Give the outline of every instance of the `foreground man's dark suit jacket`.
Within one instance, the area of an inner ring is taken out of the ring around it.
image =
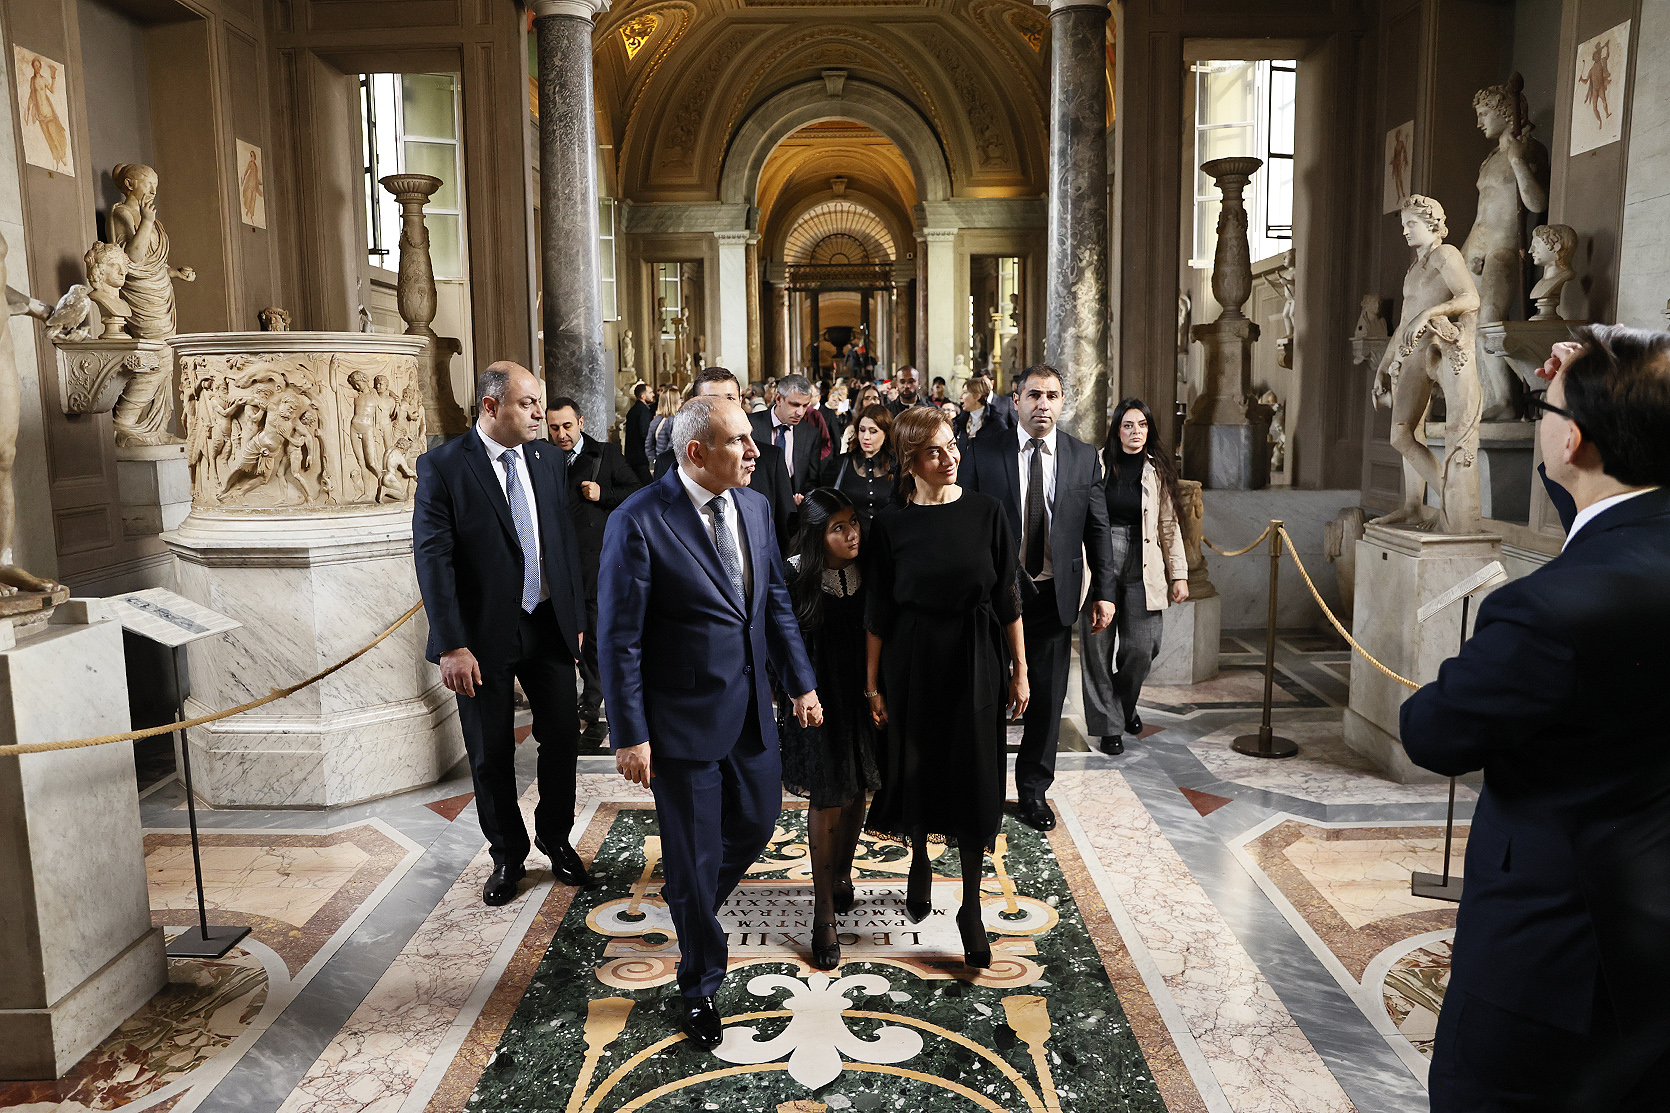
[[[1670,1048],[1670,614],[1670,492],[1660,488],[1611,507],[1586,524],[1554,561],[1490,594],[1479,607],[1476,631],[1458,656],[1442,665],[1438,679],[1411,696],[1401,710],[1402,741],[1414,762],[1446,776],[1483,769],[1485,783],[1471,826],[1450,991],[1459,989],[1502,1008],[1581,1035],[1609,1022],[1596,1011],[1610,1008],[1623,1035],[1616,1062],[1597,1068],[1597,1085],[1629,1087],[1630,1074]]]

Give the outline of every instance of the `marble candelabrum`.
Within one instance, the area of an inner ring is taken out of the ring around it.
[[[469,429],[469,418],[457,401],[451,386],[451,361],[462,350],[458,338],[437,336],[431,325],[437,310],[437,294],[423,210],[426,202],[444,184],[440,178],[419,174],[400,174],[380,178],[380,184],[400,203],[402,224],[397,289],[398,309],[407,326],[406,335],[425,337],[430,343],[423,356],[424,368],[418,379],[430,435],[442,439],[461,434]]]
[[[180,593],[246,624],[213,648],[190,649],[191,716],[233,705],[311,674],[370,641],[419,598],[410,545],[416,459],[426,444],[419,378],[427,340],[421,336],[348,333],[280,332],[187,335],[174,338],[185,397],[193,505],[183,524],[162,537],[174,554]],[[454,700],[423,656],[428,626],[421,613],[377,649],[328,679],[281,702],[188,732],[200,795],[217,807],[317,807],[353,803],[434,782],[464,754]]]
[[[0,1080],[57,1079],[167,984],[163,931],[151,924],[131,741],[84,748],[0,758],[0,853],[0,887],[10,907],[0,920]],[[13,616],[0,617],[0,745],[58,741],[126,731],[130,727],[122,631],[101,600],[60,601],[43,623],[13,625]]]
[[[1184,431],[1184,463],[1187,476],[1215,489],[1257,489],[1268,485],[1268,423],[1249,413],[1252,345],[1259,339],[1260,329],[1242,310],[1253,288],[1244,191],[1263,161],[1252,156],[1215,159],[1202,165],[1202,171],[1213,177],[1223,194],[1211,284],[1214,296],[1223,308],[1217,320],[1192,327],[1191,336],[1205,348],[1205,379],[1202,392],[1191,408]]]

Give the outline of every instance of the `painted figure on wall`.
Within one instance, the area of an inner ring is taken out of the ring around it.
[[[255,228],[266,228],[266,219],[264,197],[264,179],[260,149],[242,140],[236,140],[236,150],[238,163],[241,168],[239,180],[240,215],[243,223]]]
[[[1461,250],[1469,269],[1474,276],[1480,302],[1477,322],[1485,325],[1513,318],[1523,301],[1524,214],[1545,212],[1548,206],[1549,160],[1546,147],[1533,136],[1521,75],[1514,73],[1507,84],[1480,90],[1473,99],[1479,127],[1497,145],[1481,164],[1477,182],[1479,197],[1475,222]],[[1519,413],[1517,377],[1504,358],[1478,351],[1478,376],[1483,394],[1483,419],[1488,421],[1513,420]]]
[[[1577,155],[1620,140],[1622,136],[1622,104],[1613,104],[1614,91],[1628,89],[1629,39],[1632,23],[1626,20],[1582,42],[1577,48],[1572,69],[1570,129],[1568,154]]]
[[[1587,86],[1583,103],[1593,112],[1597,128],[1602,128],[1613,114],[1608,92],[1613,82],[1611,66],[1611,41],[1603,39],[1594,48],[1586,71],[1578,75],[1579,82]]]
[[[1443,242],[1447,232],[1444,211],[1438,201],[1413,193],[1400,211],[1404,237],[1416,254],[1403,284],[1402,317],[1378,369],[1374,392],[1377,405],[1391,404],[1392,414],[1390,441],[1416,474],[1405,477],[1404,505],[1375,522],[1454,534],[1477,533],[1481,505],[1477,462],[1482,393],[1474,363],[1479,294],[1459,250]],[[1446,406],[1444,452],[1441,467],[1416,432],[1422,427],[1435,385],[1442,390]],[[1440,503],[1436,513],[1424,505],[1427,485],[1438,492]]]
[[[48,58],[17,48],[19,67],[26,89],[22,91],[21,117],[25,133],[25,148],[28,161],[58,172],[73,173],[70,137],[65,121],[67,96],[60,83],[64,68]]]

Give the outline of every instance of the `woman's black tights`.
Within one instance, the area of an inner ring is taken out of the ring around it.
[[[828,944],[834,940],[837,889],[850,890],[852,865],[865,811],[865,796],[861,793],[843,806],[808,809],[808,824],[814,892],[814,926],[828,925],[823,943]]]

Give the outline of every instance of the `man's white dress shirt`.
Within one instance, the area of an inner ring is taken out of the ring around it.
[[[742,547],[742,531],[738,507],[732,490],[728,489],[717,496],[725,500],[728,530],[733,552],[742,570],[745,593],[752,599],[753,579],[752,564]],[[715,497],[715,493],[707,490],[680,467],[677,472],[704,525],[709,539],[714,545],[717,553],[718,543],[713,511],[709,504]]]
[[[507,450],[515,454],[517,475],[528,506],[535,538],[536,559],[539,564],[539,579],[540,601],[545,601],[551,598],[542,556],[543,539],[539,526],[539,510],[523,445],[510,448],[499,444],[488,435],[478,423],[475,430],[486,448],[502,493],[508,498],[506,465],[501,458]]]
[[[1562,551],[1588,522],[1607,509],[1642,494],[1659,489],[1656,485],[1625,492],[1598,501],[1578,512],[1562,546]]]
[[[1049,533],[1052,522],[1056,487],[1056,441],[1058,430],[1053,427],[1043,439],[1043,472],[1045,503],[1044,527],[1045,531],[1044,552],[1042,568],[1037,580],[1050,579],[1053,575],[1052,548]],[[1032,449],[1029,444],[1033,438],[1023,427],[1017,425],[1019,481],[1023,530],[1027,517]],[[1023,563],[1025,552],[1025,537],[1021,539]]]

